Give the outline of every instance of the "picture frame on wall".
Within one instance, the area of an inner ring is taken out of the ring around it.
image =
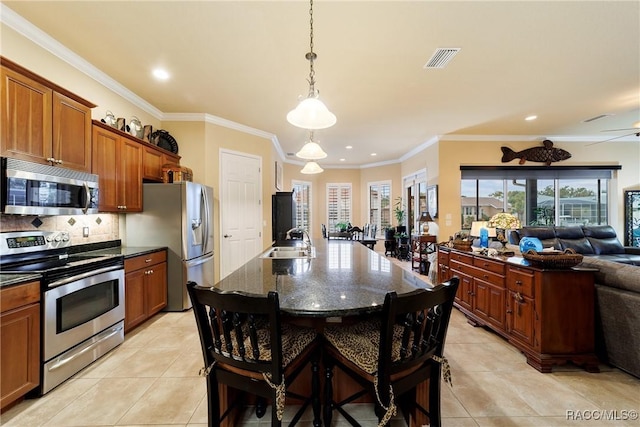
[[[438,185],[427,186],[426,194],[427,196],[427,209],[429,213],[432,218],[438,218]]]
[[[282,191],[283,187],[283,167],[281,162],[276,161],[275,164],[275,186],[277,191]]]
[[[625,239],[624,246],[640,247],[640,190],[628,190],[624,192],[624,229]]]

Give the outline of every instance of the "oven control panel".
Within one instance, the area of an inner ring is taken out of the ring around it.
[[[52,249],[66,247],[70,245],[70,238],[68,232],[25,231],[27,232],[17,232],[1,233],[0,248],[3,254],[13,254]]]

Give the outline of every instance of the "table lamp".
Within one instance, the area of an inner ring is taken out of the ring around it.
[[[471,227],[470,235],[476,237],[482,237],[481,229],[487,229],[487,238],[496,237],[496,229],[488,226],[488,221],[473,221]],[[481,242],[480,246],[484,247],[488,247],[488,240],[487,242],[487,246],[483,246],[481,238]]]
[[[428,235],[429,227],[429,222],[432,222],[433,220],[429,213],[425,211],[423,212],[422,212],[420,217],[419,220],[419,224],[421,224],[421,231],[423,235]]]

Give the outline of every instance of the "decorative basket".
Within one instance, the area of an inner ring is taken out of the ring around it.
[[[454,249],[457,249],[463,251],[471,251],[472,241],[462,240],[453,240],[453,245]]]
[[[522,254],[525,259],[531,262],[532,265],[544,268],[552,269],[555,268],[557,269],[570,268],[581,263],[584,255],[576,253],[574,249],[567,249],[562,252],[537,252],[531,249]]]

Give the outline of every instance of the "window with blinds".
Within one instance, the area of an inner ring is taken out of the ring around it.
[[[386,181],[382,182],[369,183],[369,223],[376,226],[376,234],[379,235],[383,234],[385,229],[391,226],[391,181]]]
[[[352,203],[352,187],[350,183],[329,183],[327,186],[327,230],[330,232],[335,232],[339,231],[337,226],[335,225],[341,222],[350,223],[351,221]]]
[[[294,221],[294,226],[298,228],[303,229],[310,233],[311,233],[311,210],[312,212],[311,203],[311,183],[302,181],[293,181],[294,199],[296,203],[296,209]]]

